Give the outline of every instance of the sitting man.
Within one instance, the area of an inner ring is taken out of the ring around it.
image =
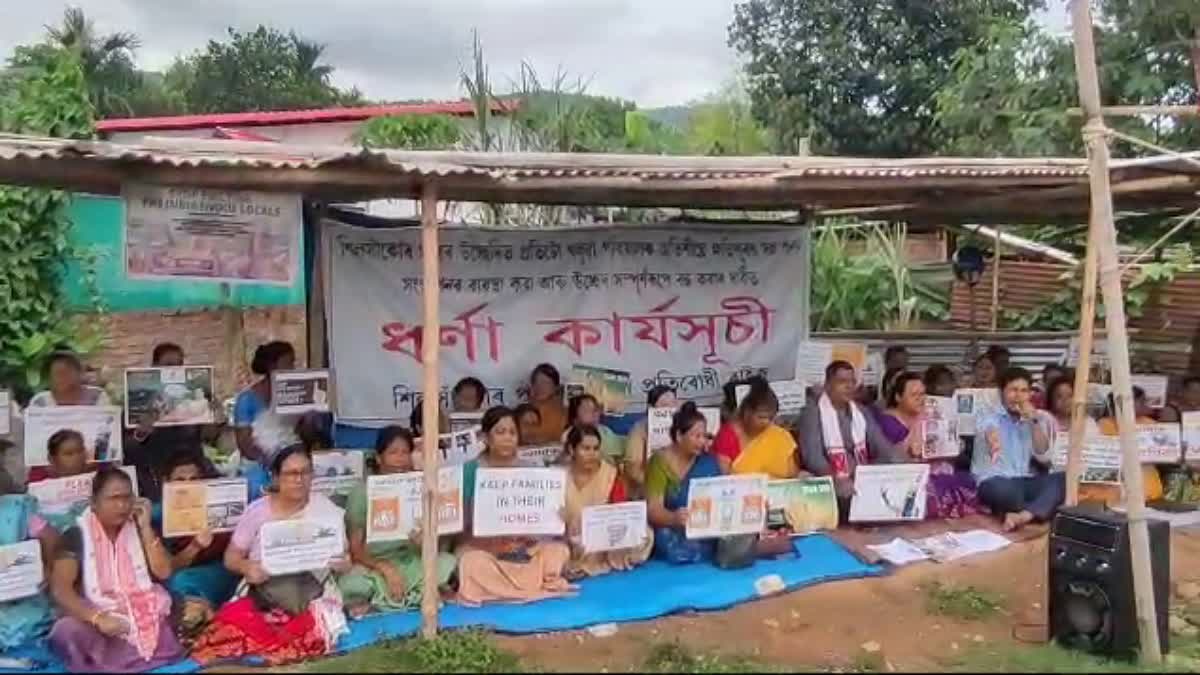
[[[1023,368],[1011,368],[1002,374],[999,383],[1004,410],[979,421],[971,468],[977,482],[979,499],[995,513],[1003,516],[1005,529],[1011,532],[1031,522],[1048,520],[1065,498],[1065,478],[1062,473],[1036,474],[1031,470],[1031,461],[1048,466],[1051,460],[1050,452],[1055,422],[1048,414],[1035,408],[1032,401],[1031,375]]]

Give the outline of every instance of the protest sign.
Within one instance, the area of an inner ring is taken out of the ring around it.
[[[68,429],[77,431],[82,435],[89,462],[120,462],[122,458],[122,410],[114,406],[54,406],[50,407],[30,407],[26,409],[24,421],[24,454],[27,467],[49,465],[48,440],[57,431]]]
[[[9,390],[0,388],[0,437],[11,435],[12,405],[11,393]]]
[[[892,464],[888,465],[859,465],[855,472],[854,491],[849,518],[851,522],[883,522],[923,520],[925,516],[927,487],[930,469],[929,464]]]
[[[587,553],[632,549],[640,547],[644,544],[648,535],[647,524],[647,506],[645,501],[637,501],[587,507],[582,510],[581,525],[583,550]]]
[[[691,480],[688,490],[688,519],[685,536],[690,539],[717,538],[731,535],[757,533],[764,529],[767,509],[767,476],[759,474],[748,474]]]
[[[484,447],[481,435],[481,428],[473,427],[465,430],[438,435],[438,447],[441,454],[441,464],[448,465],[462,465],[474,459],[480,455]],[[414,440],[415,451],[413,456],[415,468],[419,469],[423,468],[423,440],[419,437]]]
[[[860,380],[862,385],[866,387],[876,387],[880,386],[882,378],[885,373],[885,363],[884,354],[878,350],[869,350],[865,361]]]
[[[484,412],[454,412],[449,415],[451,433],[469,430],[480,427]]]
[[[1200,411],[1181,412],[1181,433],[1185,456],[1185,462],[1200,461]]]
[[[958,435],[963,436],[974,436],[978,423],[989,416],[1001,411],[1003,407],[999,391],[995,388],[966,388],[956,390],[954,396],[956,401],[958,416]]]
[[[347,495],[355,486],[363,484],[365,473],[365,452],[356,450],[333,450],[313,453],[312,457],[313,471],[312,491],[326,496]]]
[[[705,417],[707,434],[711,437],[716,435],[721,425],[721,412],[719,407],[699,407],[698,412]]]
[[[956,398],[927,396],[925,400],[925,411],[920,423],[919,432],[922,438],[922,458],[927,460],[958,457],[961,450],[958,427],[959,415]]]
[[[194,535],[206,529],[211,532],[226,532],[235,529],[246,509],[248,500],[248,488],[246,479],[219,479],[207,481],[183,481],[167,482],[163,484],[163,536],[169,538]]]
[[[821,530],[836,530],[838,523],[838,509],[832,477],[820,477],[769,481],[767,487],[768,499],[767,526],[773,528],[788,527],[796,534],[805,534]]]
[[[123,187],[125,211],[124,251],[126,277],[133,279],[182,279],[291,286],[297,277],[300,257],[300,235],[303,221],[300,195],[294,194],[163,186],[129,183]]]
[[[562,444],[546,444],[548,445],[530,446],[523,446],[518,448],[518,458],[523,462],[543,467],[556,463],[563,454],[564,448]]]
[[[1084,437],[1081,452],[1083,466],[1080,481],[1090,483],[1120,483],[1121,451],[1118,437],[1091,432]],[[1057,469],[1062,470],[1067,466],[1069,450],[1069,434],[1065,432],[1055,434],[1051,455],[1052,465]]]
[[[670,432],[676,410],[665,408],[649,408],[647,412],[647,448],[650,453],[669,447],[672,443]]]
[[[778,401],[779,405],[778,415],[782,417],[791,417],[799,415],[807,403],[807,384],[801,380],[771,382],[770,386]]]
[[[867,374],[868,358],[868,350],[865,343],[808,341],[800,341],[797,353],[795,379],[816,386],[822,386],[825,381],[825,370],[833,361],[846,361],[854,368],[856,380],[862,383]]]
[[[341,518],[324,520],[307,518],[271,521],[264,524],[260,531],[260,561],[264,571],[273,576],[324,570],[328,569],[330,562],[345,555],[345,528]]]
[[[272,373],[272,408],[278,415],[292,415],[313,412],[329,412],[331,403],[329,394],[330,388],[329,370],[315,369],[311,370],[279,371]]]
[[[1141,463],[1158,464],[1178,464],[1183,458],[1180,425],[1172,423],[1157,423],[1155,424],[1137,424],[1137,430],[1139,457]]]
[[[374,475],[367,478],[367,504],[368,508],[366,538],[367,543],[394,541],[408,539],[413,532],[419,530],[422,524],[424,479],[422,471],[394,474]],[[462,487],[463,471],[461,466],[449,466],[438,469],[438,519],[437,532],[439,536],[460,533],[464,528],[463,493]]]
[[[476,475],[473,514],[473,528],[475,536],[511,536],[562,535],[566,527],[560,515],[565,503],[566,471],[557,468],[478,468]]]
[[[627,408],[632,392],[632,380],[630,372],[611,369],[575,364],[571,370],[570,382],[582,383],[586,393],[596,398],[604,412],[620,414]]]
[[[96,471],[60,478],[48,478],[30,483],[27,487],[27,493],[37,499],[39,511],[53,515],[64,515],[76,507],[90,500]],[[139,494],[136,468],[132,466],[123,466],[119,468],[129,476],[133,493],[135,497]]]
[[[0,602],[8,602],[40,594],[44,578],[44,567],[39,540],[35,538],[9,545],[0,546]]]
[[[1130,377],[1131,386],[1140,388],[1145,392],[1147,406],[1153,409],[1160,409],[1166,406],[1168,390],[1168,376],[1152,374],[1135,374]]]
[[[125,370],[125,425],[131,428],[139,426],[144,419],[152,419],[156,427],[211,424],[215,423],[214,408],[214,368],[210,366],[183,366],[163,368],[131,368]]]
[[[1109,407],[1109,398],[1112,392],[1112,385],[1108,384],[1089,383],[1086,396],[1089,413],[1098,413],[1104,416],[1111,414]]]

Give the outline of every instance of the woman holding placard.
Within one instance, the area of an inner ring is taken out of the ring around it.
[[[236,599],[219,609],[208,629],[197,639],[192,656],[201,663],[252,656],[260,657],[275,665],[329,654],[346,627],[341,596],[330,570],[341,573],[350,570],[349,560],[344,556],[329,560],[323,568],[275,576],[267,572],[268,564],[263,559],[263,529],[275,521],[301,521],[330,526],[340,533],[344,513],[325,496],[312,492],[313,466],[311,451],[300,443],[280,450],[272,461],[273,490],[249,506],[236,527],[224,557],[226,568],[243,578]]]
[[[604,456],[602,449],[602,434],[595,426],[579,425],[568,431],[565,449],[569,464],[566,494],[566,525],[572,556],[567,569],[567,578],[578,578],[601,575],[613,571],[628,570],[644,562],[652,552],[653,538],[649,534],[640,548],[615,550],[588,554],[584,551],[582,535],[583,514],[584,508],[627,502],[627,493],[617,470]]]
[[[529,391],[529,402],[537,409],[539,416],[538,426],[530,430],[529,437],[522,439],[523,443],[532,445],[557,443],[567,426],[567,412],[563,404],[563,400],[561,376],[555,367],[544,362],[535,367],[530,376]]]
[[[1123,503],[1123,485],[1117,484],[1080,482],[1078,498],[1080,502],[1102,502],[1107,506],[1114,506]],[[1164,494],[1164,484],[1157,465],[1151,464],[1142,464],[1144,499],[1150,501],[1162,499]],[[1132,390],[1136,425],[1156,424],[1152,408],[1148,405],[1146,393],[1141,387],[1133,386]],[[1110,415],[1100,420],[1096,425],[1099,433],[1108,436],[1119,436],[1119,429],[1115,413],[1116,407],[1112,394],[1108,398],[1108,410]]]
[[[36,513],[36,502],[32,497],[22,494],[7,494],[0,497],[0,546],[7,550],[3,554],[6,560],[13,560],[10,556],[30,555],[36,551],[8,549],[27,542],[36,542],[37,552],[41,553],[40,578],[44,580],[50,577],[48,573],[59,538],[53,528]],[[8,595],[8,600],[0,603],[0,651],[6,651],[43,637],[51,627],[55,614],[43,586],[39,585],[38,592],[24,597],[17,595]]]
[[[261,462],[263,466],[269,466],[274,454],[283,448],[301,442],[297,430],[301,418],[289,415],[279,415],[272,409],[272,374],[277,371],[286,371],[295,369],[296,354],[291,344],[283,341],[275,341],[259,346],[255,351],[251,364],[252,373],[261,376],[258,381],[238,394],[235,400],[233,416],[238,448],[244,459]]]
[[[792,479],[798,476],[800,472],[796,457],[797,444],[792,434],[774,422],[779,409],[779,402],[768,383],[760,379],[748,384],[749,391],[738,405],[732,418],[722,426],[713,442],[713,452],[721,466],[723,473],[746,474],[764,474],[774,480]]]
[[[346,512],[349,546],[354,567],[337,580],[350,616],[361,616],[372,610],[385,611],[412,609],[420,605],[423,586],[423,571],[419,530],[414,530],[406,540],[372,543],[367,543],[368,497],[366,485],[358,485],[349,495]],[[403,474],[414,471],[413,453],[415,440],[410,432],[398,426],[389,426],[380,430],[375,449],[377,475]],[[437,564],[439,586],[447,587],[457,565],[457,558],[451,553],[439,553]]]
[[[29,407],[84,406],[107,406],[112,405],[106,392],[100,388],[83,384],[84,368],[82,362],[74,352],[63,350],[53,352],[48,356],[43,368],[43,375],[49,383],[49,388],[33,396],[29,402]]]
[[[563,433],[561,442],[565,444],[570,431],[575,427],[587,426],[596,429],[601,436],[601,451],[607,460],[614,463],[619,462],[623,451],[619,439],[612,430],[600,423],[602,410],[600,403],[595,396],[585,393],[571,398],[568,405],[568,429]]]
[[[49,646],[71,672],[142,672],[164,666],[184,656],[169,621],[172,600],[161,584],[172,572],[171,558],[151,525],[151,507],[147,501],[135,499],[130,477],[118,468],[103,468],[95,475],[89,508],[79,517],[76,526],[65,532],[55,558],[50,589],[61,616],[49,635]]]
[[[635,424],[627,436],[624,464],[624,475],[634,489],[640,491],[645,481],[645,467],[649,457],[648,438],[649,425],[647,419],[642,419]],[[663,409],[672,410],[677,407],[676,389],[663,385],[655,385],[647,395],[647,409]]]
[[[29,481],[34,483],[49,479],[58,479],[81,475],[96,469],[87,463],[87,455],[84,438],[77,430],[63,429],[52,434],[47,443],[47,453],[50,463],[41,479]],[[63,505],[53,508],[46,504],[37,504],[38,514],[57,532],[63,532],[74,525],[78,518],[88,506],[85,500],[69,506]]]
[[[468,523],[464,540],[459,548],[459,600],[465,604],[477,605],[487,602],[525,602],[564,595],[574,590],[562,574],[571,555],[568,546],[558,539],[530,537],[475,537],[472,523]],[[506,407],[494,407],[484,414],[481,423],[485,446],[479,457],[463,466],[465,514],[473,514],[477,471],[481,468],[517,468],[530,466],[518,458],[518,429],[515,413]]]
[[[707,452],[708,434],[706,419],[692,402],[684,404],[674,416],[670,433],[673,445],[655,454],[647,463],[645,487],[649,522],[653,528],[654,542],[654,556],[675,564],[686,564],[713,559],[716,547],[716,540],[690,540],[686,538],[687,510],[690,482],[695,479],[716,477],[722,475],[721,467],[714,455]]]

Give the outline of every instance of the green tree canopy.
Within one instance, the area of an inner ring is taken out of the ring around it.
[[[356,141],[365,147],[422,150],[447,149],[456,146],[463,137],[463,129],[455,118],[445,115],[398,115],[375,118],[366,123],[356,135]]]

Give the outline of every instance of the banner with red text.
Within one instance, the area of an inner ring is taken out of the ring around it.
[[[530,369],[543,361],[556,365],[565,381],[575,364],[622,370],[633,374],[633,405],[644,407],[644,392],[659,383],[676,387],[682,399],[718,401],[721,385],[732,377],[759,374],[775,381],[794,377],[797,345],[807,334],[808,233],[805,229],[694,225],[684,227],[616,226],[554,230],[529,230],[446,227],[440,232],[440,323],[442,406],[449,406],[449,388],[462,377],[476,376],[489,388],[488,405],[514,405],[524,399]],[[406,419],[421,399],[422,257],[420,228],[375,229],[325,223],[327,316],[332,366],[337,383],[339,417],[350,420]]]

